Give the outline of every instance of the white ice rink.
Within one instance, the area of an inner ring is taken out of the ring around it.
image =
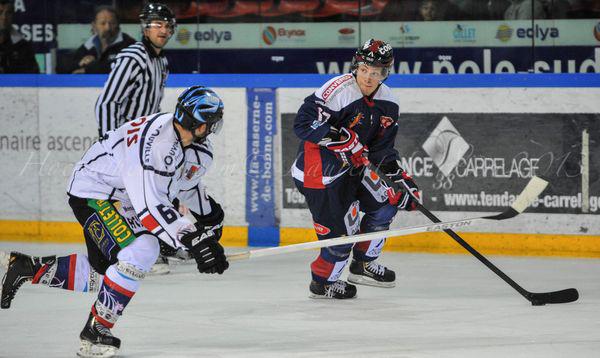
[[[535,307],[470,255],[437,255],[384,253],[381,262],[397,271],[397,288],[389,289],[358,286],[358,299],[344,301],[312,300],[308,298],[309,264],[317,251],[233,263],[223,276],[199,275],[192,264],[174,266],[171,275],[147,278],[112,332],[123,341],[120,356],[125,357],[508,357],[600,357],[600,260],[490,257],[500,268],[529,291],[548,291],[574,287],[580,291],[580,300],[576,303]],[[0,357],[73,357],[79,345],[78,335],[84,324],[95,295],[70,292],[25,284],[16,296],[11,309],[0,311]],[[0,250],[9,251],[15,249],[38,254],[84,252],[83,247],[74,245],[37,245],[0,242]]]

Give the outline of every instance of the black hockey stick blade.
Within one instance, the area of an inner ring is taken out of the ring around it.
[[[579,296],[578,290],[574,288],[564,289],[564,290],[542,293],[528,293],[526,297],[534,306],[541,306],[547,304],[555,304],[568,303],[573,302],[578,300]]]
[[[542,293],[534,293],[527,291],[475,249],[451,229],[446,229],[445,232],[470,253],[526,299],[534,305],[556,304],[574,302],[579,298],[579,294],[577,290],[573,288],[557,291]],[[513,217],[523,212],[539,195],[546,187],[548,182],[538,177],[534,176],[509,209],[499,214],[485,217],[485,219],[502,220]],[[369,163],[368,168],[374,172],[389,186],[397,190],[401,190],[397,184],[393,182],[383,174],[373,164]],[[415,197],[417,209],[435,223],[441,222],[441,220],[426,208]]]

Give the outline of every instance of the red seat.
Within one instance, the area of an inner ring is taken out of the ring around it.
[[[389,1],[390,0],[375,0],[369,1],[347,0],[326,0],[321,2],[321,6],[313,12],[306,12],[301,15],[314,18],[321,17],[327,17],[342,14],[347,14],[355,16],[371,16],[379,14]]]
[[[319,6],[320,2],[319,0],[281,0],[279,4],[275,4],[272,8],[265,12],[262,12],[261,15],[269,17],[285,15],[298,12],[303,12],[315,10]]]
[[[223,12],[217,13],[210,16],[224,18],[234,17],[252,14],[260,15],[264,12],[266,12],[273,7],[273,0],[236,0],[234,1],[229,1],[234,3],[233,6],[230,5],[229,9]]]
[[[360,1],[360,7],[357,1],[347,0],[328,0],[328,2],[331,2],[331,6],[339,9],[342,13],[349,14],[357,16],[371,16],[379,14],[387,4],[390,0],[380,0],[364,1]]]
[[[203,0],[201,1],[192,1],[186,11],[182,13],[177,13],[177,18],[191,18],[199,16],[213,16],[216,14],[221,13],[227,10],[230,6],[230,0]]]
[[[230,6],[230,0],[202,0],[194,2],[198,5],[198,15],[203,16],[213,16],[220,13],[225,12]]]
[[[310,18],[317,18],[328,17],[336,15],[343,13],[341,12],[339,4],[335,1],[333,1],[336,5],[332,5],[332,1],[320,0],[317,8],[310,11],[303,12],[302,16]],[[341,2],[352,2],[351,6],[358,7],[358,0],[346,1]]]

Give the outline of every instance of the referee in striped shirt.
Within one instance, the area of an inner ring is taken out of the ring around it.
[[[125,48],[117,55],[110,74],[101,94],[96,102],[95,112],[100,138],[107,132],[117,128],[126,122],[145,115],[160,112],[160,103],[163,96],[165,83],[168,75],[167,62],[162,50],[174,33],[176,25],[174,14],[166,5],[158,3],[150,3],[145,5],[140,15],[143,35],[143,39]]]

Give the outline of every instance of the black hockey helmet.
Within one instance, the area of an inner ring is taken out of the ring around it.
[[[160,20],[165,21],[174,29],[176,25],[175,15],[172,11],[167,5],[160,3],[156,3],[150,2],[145,5],[140,13],[139,18],[142,24],[142,27],[147,28],[152,20]]]
[[[185,129],[193,132],[203,124],[207,124],[207,129],[206,134],[201,137],[196,139],[202,140],[207,136],[212,133],[218,134],[223,124],[222,120],[224,107],[223,102],[219,96],[212,90],[203,86],[192,86],[181,93],[177,101],[176,109],[174,115],[176,121]]]
[[[356,71],[361,64],[376,67],[382,67],[382,73],[384,80],[387,78],[394,63],[393,50],[390,44],[380,40],[370,39],[360,47],[356,51],[351,64],[351,72],[356,76]]]

